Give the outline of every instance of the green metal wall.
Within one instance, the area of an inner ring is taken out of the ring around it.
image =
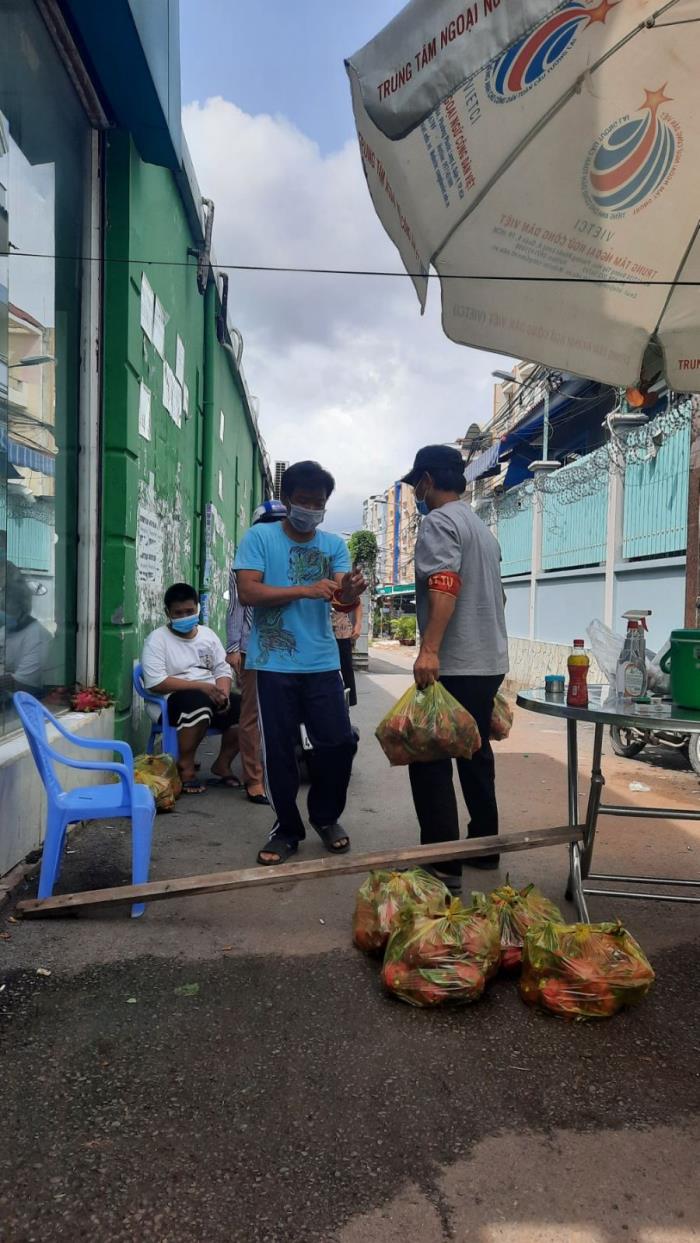
[[[226,594],[230,565],[236,548],[250,523],[253,510],[262,498],[262,481],[258,452],[236,366],[229,350],[218,343],[216,330],[217,300],[215,286],[210,282],[205,299],[205,376],[204,406],[205,418],[204,513],[201,582],[203,598],[203,617],[223,638],[225,634]]]
[[[235,365],[216,335],[217,294],[212,280],[204,297],[197,290],[196,259],[187,253],[193,242],[175,179],[167,169],[141,162],[129,135],[111,130],[106,140],[106,187],[103,385],[103,469],[100,681],[117,697],[116,716],[119,732],[142,742],[144,727],[139,702],[132,717],[132,671],[147,633],[163,621],[162,593],[172,581],[184,580],[206,590],[205,606],[211,623],[223,635],[228,566],[241,530],[249,523],[253,500],[261,492],[255,435]],[[141,327],[141,280],[143,271],[167,314],[164,356],[175,372],[177,335],[185,345],[185,382],[189,390],[189,409],[178,426],[163,405],[163,361]],[[139,433],[139,398],[141,381],[151,392],[150,440]],[[224,439],[220,438],[220,412],[224,410]]]

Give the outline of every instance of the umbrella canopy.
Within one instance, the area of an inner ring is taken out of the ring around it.
[[[364,171],[377,215],[398,249],[424,308],[430,267],[441,276],[443,329],[456,342],[540,362],[557,369],[628,388],[663,371],[671,388],[682,392],[700,389],[700,91],[697,80],[700,46],[700,0],[670,0],[663,7],[641,0],[473,0],[412,0],[375,40],[347,62]]]

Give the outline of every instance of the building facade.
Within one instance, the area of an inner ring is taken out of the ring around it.
[[[284,474],[290,464],[288,461],[276,461],[274,465],[274,475],[273,498],[279,500],[281,496],[281,485]]]
[[[365,529],[373,532],[377,540],[378,552],[376,578],[378,586],[413,587],[414,577],[414,548],[419,519],[413,489],[397,480],[383,493],[367,498],[363,504],[363,525]]]
[[[513,680],[530,683],[549,671],[558,671],[573,637],[584,637],[588,623],[597,618],[618,632],[625,630],[621,614],[633,608],[650,608],[649,645],[658,650],[673,629],[684,625],[688,496],[691,430],[694,401],[665,392],[638,418],[638,427],[628,427],[629,413],[624,398],[613,389],[561,375],[550,379],[548,455],[557,465],[550,473],[531,472],[530,466],[542,457],[544,406],[540,378],[536,377],[516,421],[500,433],[500,473],[473,480],[473,504],[500,540]]]
[[[223,631],[228,565],[254,507],[273,488],[269,464],[241,364],[241,339],[230,321],[226,276],[218,276],[211,248],[215,206],[202,198],[180,127],[178,6],[169,0],[116,0],[99,7],[87,0],[0,0],[0,394],[0,585],[4,625],[0,633],[0,800],[17,811],[0,838],[0,874],[40,841],[42,814],[33,792],[36,780],[12,706],[12,690],[27,688],[57,711],[65,711],[71,686],[99,681],[115,696],[115,719],[95,721],[69,714],[70,729],[113,730],[139,744],[144,732],[132,693],[132,674],[145,634],[162,620],[162,591],[173,580],[189,580],[202,590],[204,618]]]

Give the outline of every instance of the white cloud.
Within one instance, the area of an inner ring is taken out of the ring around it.
[[[408,279],[231,272],[229,302],[234,320],[246,339],[244,361],[249,385],[260,399],[261,426],[274,459],[317,458],[335,474],[338,486],[328,525],[351,530],[360,523],[362,498],[382,490],[409,467],[420,444],[453,440],[473,421],[484,422],[491,413],[491,370],[504,364],[498,356],[479,353],[449,342],[441,331],[438,283],[431,287],[427,314],[421,319],[413,287]],[[201,187],[215,202],[214,250],[219,263],[399,270],[398,255],[385,235],[370,203],[355,142],[324,158],[317,145],[282,117],[250,116],[230,102],[217,98],[187,106],[182,117]]]

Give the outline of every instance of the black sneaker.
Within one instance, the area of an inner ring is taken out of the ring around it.
[[[439,867],[434,865],[427,865],[422,869],[434,878],[442,883],[448,890],[453,897],[460,897],[462,893],[462,879],[461,874],[459,875],[440,871]]]
[[[465,866],[487,871],[494,871],[498,869],[500,865],[500,855],[486,856],[467,858],[463,861]]]

